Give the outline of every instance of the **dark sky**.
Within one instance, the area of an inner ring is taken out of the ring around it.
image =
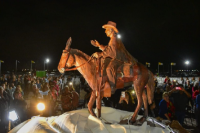
[[[91,2],[89,3],[85,1],[80,2],[73,0],[76,2],[64,2],[56,0],[42,1],[43,0],[25,2],[27,1],[12,0],[3,1],[1,0],[0,3],[0,60],[6,61],[2,65],[2,69],[15,69],[15,60],[19,60],[18,68],[30,68],[30,60],[33,60],[37,63],[33,65],[33,68],[39,69],[43,69],[45,57],[51,60],[48,66],[51,69],[56,69],[66,42],[71,35],[73,41],[71,47],[78,49],[90,55],[99,50],[90,44],[90,40],[94,39],[98,40],[101,44],[108,45],[109,38],[106,37],[105,30],[101,27],[109,21],[113,21],[117,23],[117,27],[122,37],[122,41],[129,52],[142,63],[149,62],[151,63],[151,69],[157,69],[157,62],[163,62],[165,71],[170,67],[170,62],[174,62],[177,64],[173,69],[186,69],[184,62],[186,60],[190,60],[189,69],[200,69],[200,64],[199,60],[200,54],[200,4],[198,1],[190,0],[183,0],[176,2],[173,0],[151,0],[144,2],[140,0],[134,0],[131,2],[119,2],[111,1]]]

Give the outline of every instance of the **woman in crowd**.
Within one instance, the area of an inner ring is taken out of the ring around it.
[[[127,91],[125,91],[125,97],[122,97],[121,95],[119,102],[117,106],[117,109],[128,111],[133,112],[135,111],[135,108],[136,106],[133,102],[131,94]]]
[[[195,102],[196,105],[195,112],[196,119],[197,127],[200,128],[200,95],[199,93],[196,97]],[[198,89],[200,92],[200,87]]]
[[[6,133],[6,128],[5,127],[7,126],[8,122],[8,99],[3,95],[4,89],[1,85],[0,88],[0,131],[4,133],[5,131]]]
[[[20,85],[17,85],[17,87],[14,93],[14,107],[22,122],[26,120],[27,118],[27,104],[23,97],[23,93],[24,94],[22,90]]]
[[[170,121],[174,119],[175,108],[173,104],[169,99],[169,97],[168,92],[164,92],[163,95],[163,99],[160,101],[159,106],[159,117],[163,118],[164,119],[170,120]]]

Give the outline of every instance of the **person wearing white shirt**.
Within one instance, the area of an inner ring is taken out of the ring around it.
[[[80,78],[77,76],[76,75],[73,79],[73,84],[75,89],[78,94],[80,94]]]

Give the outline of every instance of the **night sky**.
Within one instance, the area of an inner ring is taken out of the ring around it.
[[[71,48],[79,49],[89,55],[100,50],[90,44],[90,40],[94,39],[98,40],[101,44],[107,45],[109,40],[101,26],[112,20],[117,23],[117,27],[122,37],[122,41],[129,52],[142,63],[148,62],[152,63],[150,69],[156,71],[158,62],[164,63],[164,69],[167,71],[170,67],[170,62],[174,62],[178,65],[172,67],[175,69],[186,69],[185,60],[189,60],[191,63],[188,69],[200,69],[200,64],[199,60],[200,54],[200,5],[199,0],[183,0],[176,2],[173,0],[151,0],[143,2],[140,0],[135,0],[131,2],[119,2],[111,1],[91,2],[89,3],[85,1],[80,2],[73,0],[76,2],[64,2],[56,0],[42,1],[43,0],[25,2],[27,1],[12,0],[3,1],[1,0],[0,3],[0,59],[5,62],[2,66],[2,70],[8,70],[15,69],[15,60],[19,60],[18,69],[30,68],[30,61],[32,60],[36,62],[32,67],[37,69],[42,70],[44,65],[44,60],[49,57],[50,61],[48,68],[51,69],[56,69],[67,40],[71,35],[72,39],[72,43]],[[163,70],[163,66],[159,66],[161,70]]]

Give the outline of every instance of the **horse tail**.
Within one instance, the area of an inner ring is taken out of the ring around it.
[[[154,77],[152,73],[153,72],[148,71],[149,75],[149,77],[147,85],[146,84],[147,89],[147,93],[148,103],[151,104],[153,103],[154,94],[155,86]]]

